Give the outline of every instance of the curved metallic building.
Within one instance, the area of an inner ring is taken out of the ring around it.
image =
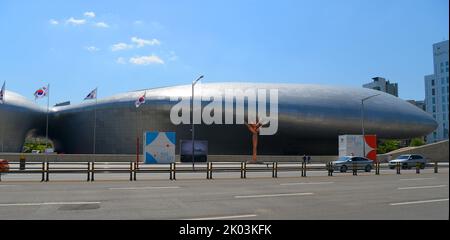
[[[33,131],[35,135],[42,134],[40,130],[44,129],[43,133],[45,136],[45,123],[46,111],[33,102],[18,94],[10,91],[6,91],[4,104],[0,103],[0,152],[21,152],[23,147],[24,141],[27,135]]]
[[[381,94],[365,102],[365,134],[376,134],[378,138],[395,139],[403,139],[425,135],[433,131],[438,126],[430,115],[409,103],[391,95],[365,88],[347,88],[317,85],[297,84],[220,83],[196,85],[195,96],[205,97],[216,91],[222,92],[226,89],[278,89],[278,130],[276,135],[259,136],[258,153],[266,155],[294,155],[306,153],[313,155],[336,155],[338,151],[338,134],[361,134],[361,99],[376,94]],[[144,131],[175,131],[177,138],[177,155],[179,150],[179,140],[191,138],[190,124],[174,125],[170,119],[170,110],[178,101],[170,101],[170,98],[191,97],[191,85],[146,89],[146,102],[137,109],[134,104],[137,98],[143,94],[145,90],[125,93],[99,100],[96,109],[97,122],[96,127],[96,153],[109,154],[136,154],[136,135],[141,136]],[[95,100],[77,105],[54,107],[51,114],[49,134],[58,152],[71,153],[93,153],[93,128]],[[215,124],[210,125],[197,123],[195,131],[196,140],[207,140],[209,145],[209,154],[219,155],[224,154],[234,155],[251,154],[251,136],[244,124],[223,125]],[[209,101],[202,100],[202,106],[208,105]],[[139,145],[141,154],[143,147]]]

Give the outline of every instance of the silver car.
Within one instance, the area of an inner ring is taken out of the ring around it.
[[[397,165],[399,163],[403,169],[409,169],[414,167],[415,168],[417,163],[421,167],[419,168],[424,169],[426,165],[426,160],[423,156],[416,154],[410,154],[406,155],[401,155],[396,158],[396,159],[389,161],[389,167],[390,169],[394,169]]]
[[[346,172],[348,170],[352,170],[354,166],[358,170],[364,170],[365,172],[369,172],[372,170],[373,166],[373,161],[363,157],[348,156],[345,156],[341,157],[337,160],[332,162],[334,170],[342,172]]]

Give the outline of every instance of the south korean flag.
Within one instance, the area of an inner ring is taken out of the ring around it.
[[[136,101],[135,104],[136,108],[139,108],[141,104],[144,104],[145,102],[146,93],[145,91],[144,95],[140,96]]]

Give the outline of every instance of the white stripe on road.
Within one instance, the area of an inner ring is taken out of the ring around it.
[[[435,186],[422,186],[410,187],[406,187],[398,188],[398,190],[403,190],[416,189],[420,189],[435,188],[439,188],[448,186],[446,185],[437,185]]]
[[[392,206],[403,205],[416,204],[427,203],[438,202],[449,201],[448,197],[447,199],[442,199],[428,200],[418,201],[408,202],[394,203],[388,204]]]
[[[53,205],[76,205],[95,204],[99,204],[102,202],[46,202],[42,203],[18,203],[4,204],[0,204],[0,207],[15,206],[34,206]]]
[[[301,196],[312,195],[315,193],[288,193],[286,194],[273,194],[261,195],[257,195],[239,196],[234,196],[234,198],[240,198],[238,199],[247,198],[258,198],[271,197],[275,197],[292,196]]]
[[[0,187],[14,187],[18,185],[16,185],[0,185]]]
[[[183,220],[216,220],[227,219],[244,218],[255,217],[258,215],[252,214],[246,214],[248,215],[243,215],[227,216],[210,217],[199,218],[185,219]]]
[[[174,189],[181,188],[178,186],[164,186],[160,187],[131,187],[115,188],[109,188],[109,190],[144,190],[161,189]]]
[[[410,181],[421,180],[425,180],[436,179],[434,178],[411,178],[407,179],[400,179],[400,181]]]
[[[302,183],[285,183],[279,184],[283,186],[298,185],[315,185],[328,184],[332,184],[335,182],[306,182]]]

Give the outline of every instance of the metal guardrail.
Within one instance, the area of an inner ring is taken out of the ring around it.
[[[213,173],[235,172],[240,174],[240,178],[246,179],[248,172],[271,172],[273,178],[278,178],[278,172],[301,172],[301,177],[306,177],[308,171],[328,171],[328,176],[332,176],[337,169],[331,162],[325,164],[315,165],[308,165],[303,162],[268,162],[257,164],[250,164],[241,161],[239,166],[234,162],[208,162],[204,164],[200,164],[193,170],[190,164],[176,163],[172,163],[165,165],[145,165],[141,164],[140,166],[134,162],[95,163],[90,161],[82,162],[52,162],[48,161],[27,163],[25,168],[22,162],[9,162],[9,169],[8,174],[41,174],[41,182],[49,182],[51,174],[86,174],[87,181],[95,181],[95,174],[104,173],[125,173],[129,174],[129,181],[137,181],[137,174],[154,173],[169,173],[169,180],[176,180],[176,173],[206,173],[206,179],[213,179]],[[381,164],[375,161],[374,165],[375,175],[380,175],[380,169],[386,169],[390,166]],[[357,177],[359,168],[354,164],[349,167],[355,177]],[[426,165],[434,168],[434,173],[438,173],[439,164],[436,162]],[[401,174],[402,167],[399,162],[395,168],[397,174]],[[420,165],[416,164],[416,173],[420,175]]]

